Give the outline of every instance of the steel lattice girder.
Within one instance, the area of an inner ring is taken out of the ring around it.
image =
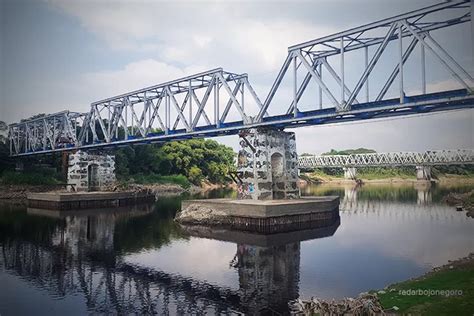
[[[79,146],[77,136],[80,125],[83,125],[85,114],[75,112],[64,111],[53,114],[41,116],[36,118],[9,125],[9,131],[10,147],[11,153],[30,152],[50,150],[54,150],[60,148],[70,148]]]
[[[329,167],[365,167],[386,166],[390,167],[397,166],[423,166],[446,165],[455,165],[474,164],[474,150],[470,149],[462,149],[458,150],[448,150],[417,152],[403,152],[381,153],[342,155],[305,156],[299,157],[299,168],[304,169],[309,169]]]
[[[446,68],[462,87],[472,93],[474,85],[474,80],[470,74],[454,60],[444,48],[431,36],[430,32],[464,23],[471,21],[472,9],[468,1],[449,1],[379,21],[321,38],[289,47],[287,57],[278,74],[258,116],[257,121],[262,120],[264,111],[270,110],[273,99],[289,69],[292,68],[293,94],[287,113],[293,113],[296,118],[298,114],[298,108],[294,106],[300,99],[311,79],[317,84],[320,95],[319,108],[323,108],[322,99],[323,94],[334,108],[341,112],[350,110],[353,104],[358,104],[357,97],[365,85],[366,102],[370,102],[368,80],[372,71],[379,61],[381,56],[387,51],[387,46],[391,41],[398,40],[399,50],[399,60],[395,68],[387,74],[388,79],[374,101],[383,100],[386,93],[398,76],[400,83],[400,103],[405,102],[405,91],[403,85],[403,67],[417,44],[421,46],[423,63],[420,65],[422,73],[422,89],[425,94],[426,88],[424,62],[425,49],[432,53],[442,66]],[[351,90],[345,83],[344,57],[346,53],[357,50],[364,50],[365,70],[360,74],[359,79],[355,87]],[[327,77],[333,79],[337,82],[336,88],[329,88],[328,80],[322,77],[323,68],[331,75]],[[329,57],[336,57],[340,65],[339,75],[331,65]],[[300,69],[304,69],[306,73],[305,77],[298,82],[296,71]],[[410,38],[411,42],[404,51],[402,42],[403,38]],[[372,45],[377,48],[369,59],[369,49]],[[450,17],[442,18],[438,15],[441,10]]]
[[[471,20],[472,5],[467,0],[442,3],[290,47],[287,57],[263,104],[250,84],[246,74],[237,74],[224,71],[219,68],[92,103],[90,110],[86,115],[81,114],[82,124],[75,125],[74,132],[79,129],[79,133],[70,133],[70,124],[60,124],[48,121],[41,123],[26,121],[10,126],[11,155],[27,155],[80,148],[85,149],[90,148],[186,139],[194,137],[211,137],[221,135],[237,134],[241,129],[268,126],[279,128],[295,127],[416,114],[474,107],[473,79],[431,35],[432,31],[461,24]],[[426,94],[424,58],[426,48],[462,87],[462,89]],[[392,69],[387,69],[387,80],[375,99],[369,99],[369,76],[389,42],[398,40],[399,52],[398,64]],[[417,45],[422,49],[422,94],[406,96],[403,81],[403,66]],[[353,89],[345,83],[344,58],[346,53],[364,48],[365,54],[365,69]],[[292,63],[293,65],[293,95],[288,102],[289,106],[284,114],[278,114],[279,106],[271,102]],[[312,80],[317,83],[319,94],[319,105],[308,111],[300,111],[297,104]],[[400,97],[388,99],[386,93],[397,77],[399,81]],[[339,57],[341,69],[336,72],[329,59],[332,55]],[[247,105],[249,99],[257,105],[257,113],[251,117]],[[239,119],[230,122],[228,114],[231,108],[236,109]],[[50,116],[65,122],[77,122],[77,119],[64,118],[58,113]],[[307,72],[302,81],[296,80],[298,68]],[[328,85],[326,77],[333,79],[337,84],[339,91]],[[364,85],[367,99],[363,103],[358,96]],[[59,141],[58,135],[72,138],[69,142]],[[410,43],[403,48],[403,38],[410,38]],[[368,51],[373,46],[377,48],[370,58]],[[323,106],[323,94],[331,104]],[[250,94],[250,98],[244,98],[244,90]],[[205,111],[213,107],[213,116]],[[450,16],[441,18],[440,11]],[[323,68],[331,76],[323,76]],[[225,94],[227,100],[222,100],[221,94]],[[38,130],[42,123],[44,133]],[[213,105],[208,105],[209,99],[213,100]]]
[[[249,82],[246,74],[236,74],[224,71],[220,68],[172,81],[92,103],[91,110],[86,119],[85,123],[88,128],[82,129],[79,138],[81,144],[88,144],[88,131],[92,134],[93,143],[102,142],[108,143],[119,140],[118,130],[122,126],[124,133],[123,139],[127,140],[139,137],[144,138],[157,133],[153,133],[153,125],[156,121],[165,136],[179,130],[177,125],[181,122],[186,132],[196,131],[200,118],[204,119],[207,125],[213,125],[217,127],[226,122],[229,111],[232,106],[236,108],[243,122],[247,124],[252,122],[252,118],[245,115],[244,106],[238,99],[243,92],[243,86],[248,89],[254,102],[261,107],[262,105]],[[210,120],[205,108],[210,98],[214,98],[214,122]],[[219,96],[222,91],[226,92],[228,100],[222,113],[221,113]],[[184,100],[180,103],[175,97],[181,94],[185,94]],[[199,99],[197,91],[204,90],[204,94]],[[159,110],[163,105],[164,111],[160,114]],[[193,102],[197,109],[193,113]],[[235,85],[233,90],[228,83]],[[99,130],[102,136],[98,135]]]

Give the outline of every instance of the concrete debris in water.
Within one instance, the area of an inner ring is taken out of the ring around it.
[[[310,300],[304,301],[299,299],[289,302],[289,306],[291,315],[352,315],[356,316],[361,315],[385,315],[383,308],[379,301],[378,297],[374,294],[363,293],[356,298],[346,298],[340,301],[328,301],[317,298],[311,298]]]
[[[468,217],[470,217],[474,218],[474,200],[473,195],[474,197],[474,191],[470,191],[470,192],[459,194],[461,193],[454,193],[452,192],[447,195],[444,199],[445,202],[449,205],[455,206],[457,210],[465,210]]]

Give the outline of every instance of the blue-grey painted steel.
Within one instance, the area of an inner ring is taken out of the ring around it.
[[[16,156],[46,153],[58,151],[162,142],[192,138],[235,134],[246,128],[266,126],[286,128],[333,123],[470,108],[474,108],[473,77],[429,34],[440,29],[458,26],[471,20],[471,7],[468,2],[459,0],[442,3],[304,43],[289,47],[287,57],[264,102],[258,97],[245,74],[230,73],[219,68],[94,102],[87,113],[73,113],[66,111],[10,125],[9,134],[11,155]],[[427,94],[424,70],[424,50],[432,54],[443,68],[448,70],[452,78],[456,79],[462,89],[443,91]],[[368,81],[381,56],[388,54],[389,42],[398,40],[397,63],[394,69],[384,69],[387,80],[382,89],[371,100]],[[404,65],[418,43],[422,53],[422,95],[407,95],[404,79],[410,72],[403,72]],[[354,87],[349,86],[346,79],[349,75],[344,69],[344,61],[352,52],[363,49],[361,64],[365,65]],[[285,91],[281,87],[290,66],[294,69],[289,75],[292,82],[292,93],[286,97],[287,104],[276,104],[274,97],[278,91]],[[304,109],[298,102],[313,83],[320,99],[308,110]],[[398,76],[401,94],[395,98],[386,94]],[[357,97],[364,86],[366,96],[364,104]],[[340,62],[339,74],[330,63]],[[410,39],[409,44],[403,45],[404,38]],[[323,66],[329,75],[322,76]],[[374,46],[373,53],[368,52]]]

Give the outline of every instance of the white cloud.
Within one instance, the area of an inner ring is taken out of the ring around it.
[[[111,71],[107,71],[87,73],[82,76],[82,82],[84,86],[90,93],[92,88],[93,95],[100,94],[99,98],[104,98],[150,86],[182,77],[205,70],[199,67],[191,67],[181,68],[152,59],[145,59],[128,64],[122,69]]]
[[[221,66],[231,71],[242,72],[261,72],[273,70],[280,66],[286,55],[288,46],[302,41],[322,36],[335,31],[329,27],[299,20],[295,17],[291,18],[274,17],[271,21],[254,15],[252,11],[241,8],[238,4],[215,3],[149,2],[115,2],[112,6],[108,1],[85,2],[50,0],[51,5],[79,19],[82,26],[107,42],[112,49],[148,52],[154,52],[166,61],[183,65],[209,65],[213,67]]]

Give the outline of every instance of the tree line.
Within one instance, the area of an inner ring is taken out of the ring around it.
[[[214,183],[224,183],[229,181],[228,174],[235,169],[234,162],[235,154],[231,147],[220,144],[214,140],[206,139],[192,139],[181,141],[173,141],[162,144],[151,144],[140,146],[130,146],[114,149],[101,150],[100,152],[116,155],[116,174],[118,179],[122,181],[151,182],[163,182],[184,179],[194,184],[199,184],[204,180]],[[4,179],[6,174],[10,178],[15,167],[15,159],[9,156],[9,146],[6,132],[8,127],[5,123],[0,121],[0,171]],[[57,152],[47,156],[42,155],[23,158],[27,161],[25,173],[38,173],[39,166],[43,166],[46,162],[59,171],[61,164],[61,156]],[[57,172],[50,175],[60,180],[61,174]],[[45,173],[42,169],[40,173]]]

